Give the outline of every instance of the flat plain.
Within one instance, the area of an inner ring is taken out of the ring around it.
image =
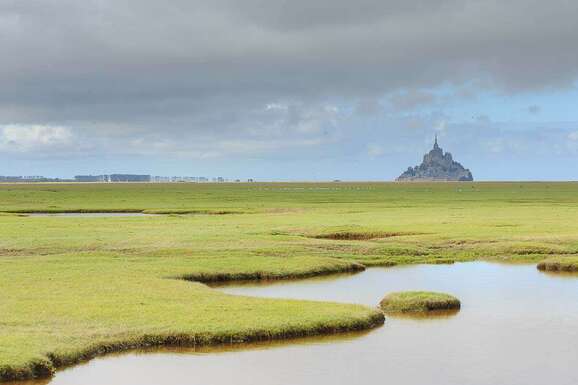
[[[501,261],[505,263],[538,262],[546,259],[568,264],[578,261],[578,183],[258,183],[218,184],[0,184],[0,380],[51,376],[55,369],[110,352],[146,346],[172,345],[185,346],[286,338],[369,328],[382,324],[383,315],[378,309],[357,305],[243,297],[225,294],[206,286],[205,282],[247,279],[283,279],[357,271],[373,266],[482,260]],[[119,217],[35,216],[30,213],[68,213],[140,212],[157,215]]]

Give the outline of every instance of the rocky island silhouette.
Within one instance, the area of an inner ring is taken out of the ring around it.
[[[433,149],[423,156],[423,162],[419,165],[414,167],[410,167],[396,179],[399,181],[473,181],[473,176],[469,169],[464,168],[459,162],[454,161],[451,153],[447,152],[444,153],[443,149],[439,147],[437,135],[436,135]]]

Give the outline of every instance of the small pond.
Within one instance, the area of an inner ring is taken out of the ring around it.
[[[149,214],[138,212],[101,212],[97,213],[69,212],[66,213],[34,213],[24,214],[25,216],[30,217],[71,217],[75,218],[82,217],[92,218],[109,217],[135,217],[152,216],[156,214]]]

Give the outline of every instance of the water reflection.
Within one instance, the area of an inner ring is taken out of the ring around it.
[[[578,271],[539,271],[543,274],[553,278],[574,280],[578,279]]]
[[[445,319],[453,317],[459,313],[460,309],[450,309],[446,310],[437,310],[425,312],[386,312],[387,317],[402,319],[409,319],[427,321],[437,319]]]
[[[359,274],[332,279],[321,279],[282,283],[265,286],[256,284],[218,289],[235,294],[359,303],[375,306],[388,291],[419,290],[449,292],[461,299],[462,307],[459,313],[448,317],[421,319],[388,317],[384,326],[368,333],[318,339],[301,340],[288,343],[279,342],[205,349],[145,351],[106,357],[59,372],[52,381],[32,384],[66,385],[195,384],[275,385],[370,384],[386,382],[398,385],[438,384],[443,385],[485,385],[489,384],[528,385],[542,384],[573,385],[578,383],[578,372],[574,369],[578,352],[578,279],[559,279],[537,271],[534,265],[512,266],[477,262],[451,265],[416,266],[369,270]]]

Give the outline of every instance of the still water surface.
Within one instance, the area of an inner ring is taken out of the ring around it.
[[[346,384],[455,385],[481,384],[488,385],[574,385],[578,383],[578,277],[549,275],[538,272],[533,265],[505,265],[476,262],[441,266],[428,265],[369,270],[355,275],[270,284],[252,284],[224,287],[219,290],[242,295],[291,298],[357,303],[375,306],[386,292],[401,290],[433,290],[451,293],[462,299],[462,310],[455,315],[430,319],[388,318],[384,326],[370,332],[336,337],[300,340],[289,343],[265,343],[236,348],[137,352],[95,359],[86,364],[60,371],[54,378],[43,383],[53,385],[106,385],[190,384],[217,385]]]
[[[132,217],[151,216],[155,214],[149,214],[137,212],[106,212],[90,213],[66,212],[64,213],[30,213],[25,215],[29,217],[62,217],[64,218],[69,217],[73,218],[84,217],[89,218],[112,217]]]

